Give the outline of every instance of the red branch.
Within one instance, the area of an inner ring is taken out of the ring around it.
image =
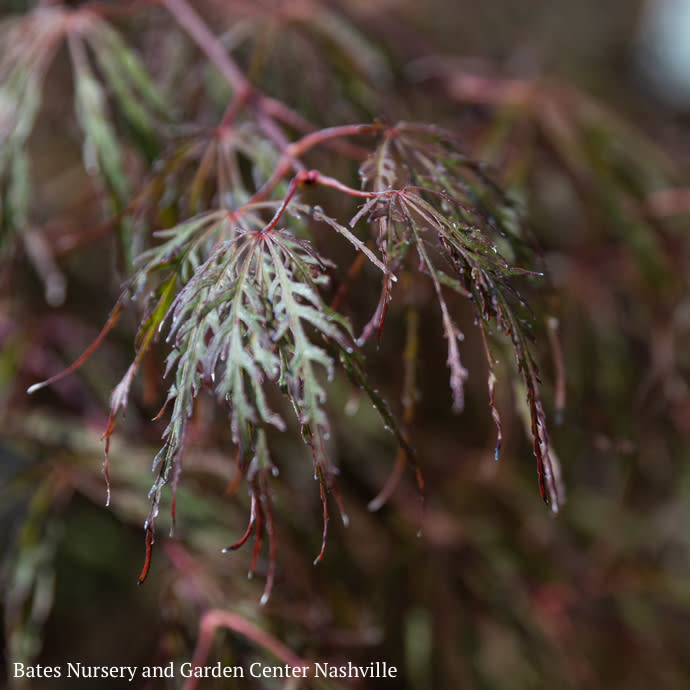
[[[186,31],[199,47],[221,72],[236,93],[251,93],[251,87],[245,76],[236,64],[228,55],[222,44],[210,30],[203,20],[185,0],[162,0],[162,3],[174,17],[181,27]]]
[[[291,181],[284,199],[272,218],[263,230],[259,232],[259,237],[264,237],[274,229],[300,186],[319,185],[332,188],[351,196],[369,199],[387,195],[392,192],[368,192],[355,189],[343,184],[334,178],[322,174],[317,170],[300,171]],[[239,209],[249,206],[256,201],[258,193]],[[235,210],[234,215],[239,213]],[[266,188],[267,184],[261,191]]]
[[[308,667],[309,665],[279,640],[275,637],[240,615],[226,611],[214,609],[206,612],[201,619],[199,638],[192,660],[192,667],[200,667],[207,661],[215,633],[218,628],[226,628],[252,641],[258,645],[266,649],[283,662],[293,667]],[[198,678],[189,677],[181,690],[195,690],[198,684]]]
[[[101,344],[110,330],[114,327],[118,320],[122,309],[122,302],[120,299],[113,309],[105,325],[97,337],[78,359],[71,365],[59,373],[39,383],[34,384],[27,389],[27,394],[32,394],[39,390],[60,380],[66,376],[72,373],[82,365]]]

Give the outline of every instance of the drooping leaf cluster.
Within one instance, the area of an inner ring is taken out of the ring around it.
[[[334,348],[350,354],[354,345],[348,321],[327,307],[319,290],[328,280],[328,261],[319,256],[309,243],[280,228],[267,232],[250,229],[233,225],[232,214],[216,210],[160,234],[168,241],[140,256],[142,265],[133,282],[148,283],[152,274],[163,276],[151,295],[151,308],[142,324],[140,347],[147,347],[151,332],[165,331],[170,348],[165,375],[173,378],[167,395],[173,411],[163,436],[165,443],[154,463],[156,479],[151,491],[152,507],[147,526],[152,528],[163,488],[173,477],[176,486],[188,422],[193,413],[195,400],[202,388],[208,388],[228,411],[233,442],[237,445],[240,465],[250,478],[273,469],[266,436],[269,427],[285,431],[284,407],[274,410],[272,400],[282,395],[291,405],[304,438],[311,449],[324,500],[334,473],[326,448],[329,431],[324,380],[334,376]],[[131,379],[130,371],[121,384],[123,393],[110,400],[114,416],[124,406]],[[208,250],[209,256],[202,261],[196,252]]]
[[[564,498],[557,461],[550,454],[545,412],[539,390],[538,369],[529,347],[529,326],[518,311],[527,306],[513,282],[515,278],[542,275],[515,264],[517,257],[530,259],[530,266],[538,266],[539,261],[516,207],[487,176],[482,165],[461,154],[451,135],[427,126],[401,124],[392,129],[361,169],[364,186],[379,195],[367,202],[358,215],[367,215],[375,227],[377,246],[390,273],[395,273],[411,262],[431,279],[441,314],[443,329],[448,348],[447,362],[454,409],[459,412],[464,406],[464,385],[468,373],[461,360],[459,345],[465,337],[452,315],[443,293],[450,291],[469,299],[473,305],[487,356],[489,400],[498,435],[495,453],[497,459],[502,439],[500,416],[494,401],[495,374],[490,334],[495,326],[508,336],[526,392],[541,495],[556,513]],[[386,274],[378,308],[362,335],[364,340],[378,324],[380,330],[388,304],[393,296],[393,283]]]
[[[87,172],[98,176],[111,201],[111,212],[121,210],[130,200],[131,188],[123,158],[123,139],[115,124],[113,105],[129,138],[150,162],[157,155],[160,123],[169,120],[169,110],[155,83],[135,52],[130,49],[107,21],[97,14],[84,10],[76,11],[60,6],[44,6],[24,15],[10,17],[0,24],[0,40],[11,48],[0,53],[0,246],[7,250],[14,234],[25,229],[30,219],[30,163],[26,150],[27,142],[34,128],[41,105],[44,80],[60,47],[66,43],[69,54],[74,86],[74,110],[83,134],[82,155]],[[121,228],[122,250],[127,248],[126,230]]]
[[[517,284],[540,276],[538,258],[517,209],[478,163],[465,156],[453,135],[429,125],[348,125],[318,131],[295,112],[254,89],[186,1],[168,0],[165,4],[198,41],[212,43],[209,54],[236,91],[218,126],[188,129],[171,137],[140,192],[132,197],[108,103],[116,104],[134,143],[150,163],[159,149],[157,125],[168,114],[139,61],[103,19],[86,11],[55,10],[55,28],[42,43],[41,61],[36,62],[28,42],[20,43],[3,68],[27,75],[9,81],[2,94],[11,104],[7,140],[24,143],[35,121],[37,105],[23,104],[15,80],[40,84],[53,51],[65,39],[75,79],[75,112],[84,134],[84,159],[88,170],[99,174],[117,211],[127,211],[145,231],[134,240],[126,223],[119,240],[132,274],[105,330],[111,328],[130,296],[142,309],[133,362],[110,396],[110,419],[104,435],[109,500],[109,445],[118,415],[126,408],[134,378],[153,342],[164,338],[168,352],[161,378],[168,397],[160,416],[170,415],[155,462],[150,511],[146,524],[149,556],[163,488],[172,485],[173,516],[185,442],[201,390],[208,390],[227,415],[241,475],[246,475],[253,498],[250,530],[256,526],[256,555],[264,531],[273,535],[268,478],[272,470],[271,438],[289,428],[286,408],[292,407],[303,440],[311,452],[323,506],[323,555],[328,519],[327,502],[336,471],[329,457],[328,383],[338,366],[365,392],[400,445],[399,455],[415,467],[420,488],[421,475],[409,441],[413,406],[404,403],[403,428],[371,382],[361,348],[375,331],[381,339],[390,301],[404,301],[411,282],[398,277],[418,274],[431,282],[446,342],[453,410],[463,410],[468,373],[461,356],[463,336],[449,294],[471,300],[487,359],[489,406],[497,429],[496,458],[502,441],[501,418],[495,400],[494,346],[511,348],[525,391],[541,494],[556,512],[563,500],[557,463],[550,451],[537,367],[529,346],[529,314]],[[326,288],[335,265],[305,239],[313,224],[327,225],[381,273],[383,284],[377,307],[367,324],[352,324],[327,302]],[[306,156],[315,147],[329,148],[360,163],[361,190],[306,166]],[[348,223],[299,198],[300,191],[327,188],[363,203]],[[409,348],[405,364],[405,397],[414,398],[415,348]],[[46,17],[40,9],[17,22],[17,32]],[[293,130],[306,132],[300,139],[290,139]],[[356,326],[363,328],[358,340],[352,336]]]
[[[349,648],[359,656],[375,645],[392,659],[411,658],[400,682],[413,687],[517,687],[534,685],[601,688],[687,685],[688,540],[679,526],[687,512],[688,410],[687,185],[643,138],[588,97],[548,77],[519,78],[483,59],[423,57],[467,42],[436,43],[439,27],[471,32],[480,13],[468,17],[461,3],[238,0],[10,1],[0,11],[21,10],[0,28],[0,245],[0,285],[9,289],[0,301],[0,520],[5,534],[1,575],[8,667],[68,656],[99,638],[127,637],[132,619],[160,638],[159,662],[188,660],[200,616],[199,643],[192,662],[211,663],[216,652],[240,664],[253,663],[264,646],[284,662],[272,632],[298,653],[338,663]],[[163,620],[158,596],[126,601],[132,570],[120,526],[147,524],[145,578],[169,498],[182,530],[166,544]],[[570,408],[556,437],[569,456],[569,508],[558,521],[546,520],[527,469],[535,464],[515,434],[521,426],[534,444],[540,489],[555,511],[564,500],[547,418],[562,410],[566,387]],[[324,517],[341,490],[353,524],[318,569],[305,568],[320,488]],[[101,346],[81,372],[30,398],[26,386],[59,370],[96,334],[104,301],[114,301],[121,281],[127,286],[100,335],[64,377]],[[568,367],[543,362],[557,319],[542,319],[545,264],[557,288],[547,302],[561,319]],[[107,485],[115,421],[127,412],[113,455],[111,510],[100,512],[104,492],[97,459],[105,439]],[[420,525],[414,492],[400,479],[408,463],[433,498]],[[678,154],[684,139],[658,108],[647,124],[661,127]],[[106,597],[73,620],[92,578]],[[394,502],[392,514],[368,516],[358,497],[380,490],[367,509]],[[537,254],[514,198],[519,196],[546,254]],[[383,124],[407,118],[445,122],[450,132],[425,125]],[[476,32],[506,55],[505,33]],[[99,443],[109,386],[125,372],[110,396],[111,417]],[[278,581],[275,605],[258,613],[253,605],[265,601]],[[48,298],[51,271],[59,272],[63,287]],[[67,644],[49,633],[62,625],[72,630]],[[234,631],[212,647],[217,625]],[[468,409],[451,424],[443,409]],[[229,559],[218,556],[248,545],[254,548]],[[261,585],[241,576],[259,570]]]

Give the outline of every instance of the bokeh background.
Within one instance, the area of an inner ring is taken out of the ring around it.
[[[535,353],[541,364],[552,442],[561,461],[568,500],[557,517],[540,500],[521,398],[505,365],[496,397],[504,419],[505,441],[498,464],[493,459],[494,432],[488,405],[482,347],[466,305],[454,304],[467,336],[462,358],[470,372],[466,411],[452,415],[439,313],[421,310],[416,414],[410,432],[426,482],[424,518],[413,473],[406,473],[383,509],[366,510],[391,473],[396,446],[375,413],[343,377],[329,391],[334,423],[330,452],[340,468],[339,489],[351,521],[347,529],[332,518],[325,559],[314,567],[321,540],[320,502],[309,455],[296,434],[275,438],[274,457],[281,474],[274,479],[278,572],[271,600],[259,606],[268,560],[263,552],[253,580],[246,579],[253,548],[220,554],[244,532],[250,504],[245,488],[226,493],[236,469],[226,421],[209,398],[200,397],[177,500],[177,535],[167,538],[169,499],[163,503],[152,571],[139,587],[152,463],[163,425],[150,422],[163,399],[156,356],[144,367],[111,446],[112,504],[106,510],[101,437],[108,417],[108,396],[131,362],[137,314],[127,314],[80,371],[29,398],[25,388],[71,364],[99,332],[119,294],[122,274],[99,187],[84,170],[67,54],[59,49],[43,84],[43,104],[28,144],[32,175],[29,222],[3,256],[0,283],[0,535],[5,676],[11,663],[161,664],[190,660],[204,611],[223,608],[255,622],[305,659],[363,662],[382,659],[402,670],[398,680],[334,682],[323,687],[508,690],[531,688],[682,689],[690,684],[690,304],[688,260],[690,68],[688,2],[526,0],[251,3],[193,2],[228,45],[254,83],[322,126],[382,118],[424,119],[456,130],[471,155],[489,162],[496,177],[524,205],[548,269],[551,287],[535,299]],[[230,94],[225,84],[161,8],[122,2],[112,21],[168,96],[179,120],[212,125],[220,119]],[[410,309],[392,307],[381,343],[364,349],[373,382],[401,415],[402,362]],[[237,665],[276,658],[237,630],[222,630],[216,636],[208,660]],[[363,324],[376,304],[373,282],[352,285],[347,306],[354,321]],[[93,682],[6,679],[10,688],[93,688]],[[145,157],[123,138],[123,152],[134,186],[146,176]],[[327,154],[314,161],[324,171],[356,180],[356,166]],[[557,318],[564,373],[544,324]],[[5,18],[30,11],[30,3],[4,0],[0,6]],[[246,681],[228,687],[293,687],[281,681]],[[559,425],[555,412],[565,391],[566,405]],[[97,687],[122,688],[124,681],[100,681]]]

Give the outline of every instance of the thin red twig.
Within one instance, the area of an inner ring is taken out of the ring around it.
[[[242,616],[226,611],[215,609],[206,612],[202,617],[200,625],[199,639],[192,660],[192,667],[200,667],[207,661],[215,633],[218,628],[226,628],[248,639],[267,650],[281,661],[293,667],[307,667],[311,666],[298,656],[278,639]],[[199,678],[192,676],[184,684],[182,690],[195,690],[198,684]]]
[[[244,74],[230,57],[222,44],[211,31],[203,20],[186,0],[162,0],[162,3],[184,30],[197,44],[202,51],[217,67],[236,93],[247,93],[251,92],[251,87]]]
[[[241,212],[241,208],[250,206],[265,199],[285,177],[290,170],[295,160],[302,156],[308,151],[313,148],[344,137],[363,135],[376,135],[386,128],[381,124],[357,124],[328,128],[310,133],[298,140],[288,145],[283,153],[273,174],[265,183],[236,213]],[[351,190],[359,193],[361,190]]]
[[[240,539],[228,547],[222,548],[222,553],[226,553],[238,549],[245,544],[252,532],[256,521],[256,517],[257,513],[256,506],[257,501],[255,493],[252,491],[251,497],[250,516],[249,522],[245,532]]]
[[[266,484],[262,489],[262,495],[260,499],[263,504],[263,509],[265,514],[266,530],[268,536],[269,552],[269,557],[268,568],[265,585],[260,601],[261,605],[265,605],[268,601],[270,597],[275,579],[276,561],[276,549],[275,526],[271,500],[268,490],[267,482],[263,482]]]
[[[151,524],[146,527],[145,545],[146,543],[145,557],[145,561],[140,575],[138,579],[138,584],[141,585],[146,579],[150,569],[152,557],[152,548],[155,540],[154,535],[154,530]]]
[[[325,551],[328,530],[329,516],[327,504],[327,492],[326,483],[322,465],[316,464],[315,468],[319,483],[320,496],[322,505],[323,524],[322,541],[319,553],[314,561],[314,565],[317,565],[323,558]]]
[[[272,218],[266,226],[259,234],[264,237],[274,229],[300,186],[309,185],[319,185],[335,189],[351,196],[370,199],[378,197],[389,192],[380,193],[378,192],[367,192],[355,189],[343,184],[334,178],[322,174],[317,170],[311,170],[298,173],[291,181],[284,199]],[[244,206],[248,206],[253,202],[251,200]]]
[[[112,311],[105,325],[97,337],[74,363],[59,373],[41,382],[34,384],[27,389],[27,394],[32,394],[45,387],[58,381],[72,373],[82,365],[100,345],[108,333],[116,324],[122,310],[122,301],[118,301]]]

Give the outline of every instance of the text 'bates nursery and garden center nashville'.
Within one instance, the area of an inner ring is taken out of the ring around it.
[[[232,666],[222,665],[220,661],[213,665],[198,666],[188,662],[177,664],[170,662],[166,665],[146,666],[109,666],[89,665],[79,662],[69,662],[63,665],[31,665],[20,663],[13,663],[12,670],[14,678],[41,678],[50,679],[71,678],[94,679],[120,678],[132,682],[138,678],[246,678],[362,678],[393,679],[398,677],[398,669],[384,661],[377,661],[364,665],[357,665],[351,662],[339,665],[326,662],[316,662],[310,665],[268,665],[258,661],[246,666],[238,665]]]

